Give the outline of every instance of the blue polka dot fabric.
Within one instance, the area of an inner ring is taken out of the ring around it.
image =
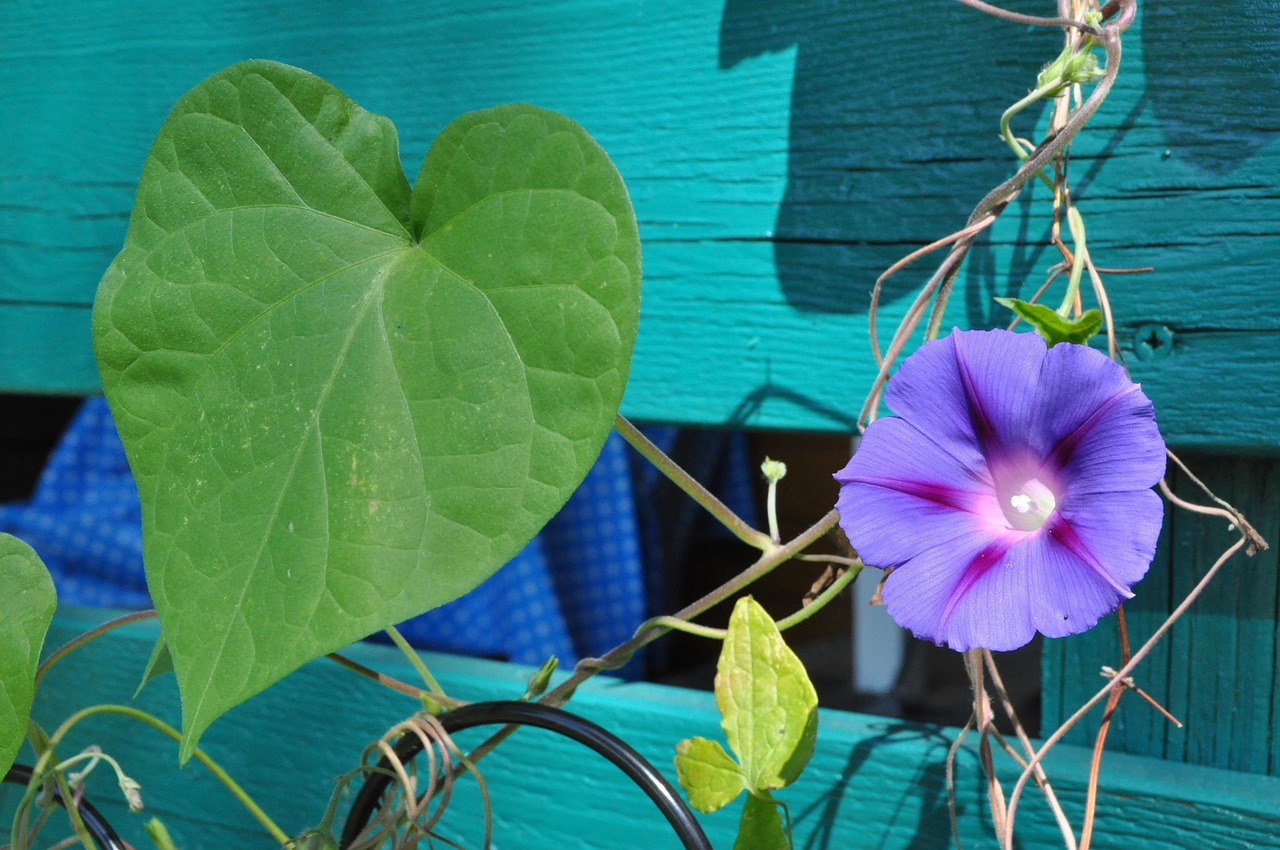
[[[617,434],[611,434],[595,466],[562,510],[522,552],[472,593],[401,625],[402,632],[415,646],[538,664],[555,654],[565,666],[586,655],[598,655],[628,638],[651,611],[658,583],[660,530],[640,527],[637,500],[657,486],[657,473],[626,446]],[[150,607],[143,570],[138,494],[104,399],[87,399],[50,459],[30,502],[0,507],[0,529],[25,540],[42,556],[52,573],[62,602],[100,607],[136,609]],[[739,437],[730,452],[720,496],[743,512],[751,505],[750,477],[745,474],[745,451]],[[671,446],[678,432],[670,427],[647,430],[658,444]]]

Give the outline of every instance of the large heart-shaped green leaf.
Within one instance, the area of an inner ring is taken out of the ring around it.
[[[103,383],[142,495],[146,575],[172,656],[184,707],[184,758],[211,720],[307,661],[470,591],[516,553],[562,505],[597,456],[621,400],[639,313],[639,242],[624,184],[604,152],[571,120],[525,104],[467,114],[449,125],[431,147],[412,192],[401,168],[395,131],[388,119],[365,112],[325,81],[292,67],[256,61],[230,67],[198,85],[175,105],[147,157],[124,248],[102,280],[94,311],[95,344]]]
[[[27,544],[7,534],[0,534],[0,632],[0,778],[6,773],[17,755],[27,732],[27,726],[34,695],[34,677],[44,639],[56,605],[55,588],[47,570],[37,555]]]

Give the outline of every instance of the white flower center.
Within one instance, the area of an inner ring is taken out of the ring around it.
[[[1041,528],[1056,507],[1056,499],[1052,492],[1038,479],[1032,478],[1022,484],[1013,495],[1009,496],[1009,503],[1004,512],[1011,528],[1028,532]]]

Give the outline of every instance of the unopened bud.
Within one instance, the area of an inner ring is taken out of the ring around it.
[[[780,461],[776,461],[766,457],[761,466],[761,471],[765,478],[772,484],[776,483],[788,474],[786,464]]]

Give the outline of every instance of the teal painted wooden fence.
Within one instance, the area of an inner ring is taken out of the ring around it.
[[[1001,24],[949,0],[896,4],[684,0],[445,3],[414,10],[367,2],[32,2],[0,3],[0,81],[9,121],[0,139],[0,389],[74,393],[96,391],[87,324],[94,287],[121,241],[145,150],[173,100],[198,80],[229,63],[256,55],[307,67],[398,124],[405,164],[412,175],[433,134],[460,111],[521,99],[565,112],[586,126],[613,156],[631,189],[645,246],[645,296],[636,360],[623,412],[642,421],[846,431],[871,377],[866,349],[866,297],[874,277],[896,257],[957,227],[977,198],[1012,169],[994,131],[1001,107],[1026,91],[1040,63],[1057,53],[1058,35]],[[1151,274],[1108,278],[1124,354],[1153,400],[1171,445],[1200,452],[1197,470],[1276,541],[1280,400],[1280,312],[1269,292],[1280,268],[1280,157],[1274,93],[1280,76],[1280,1],[1226,0],[1194,14],[1174,0],[1148,0],[1127,38],[1120,84],[1072,152],[1074,193],[1090,224],[1090,249],[1101,266],[1155,266]],[[1174,731],[1133,699],[1124,706],[1110,745],[1132,753],[1255,774],[1280,774],[1276,558],[1265,556],[1234,564],[1139,675],[1139,682],[1189,723]],[[931,731],[891,729],[866,719],[832,715],[842,740],[819,806],[859,824],[861,778],[897,781],[900,797],[873,798],[883,846],[941,846],[941,825],[903,826],[940,813]],[[1178,789],[1208,783],[1192,821],[1208,823],[1231,807],[1209,846],[1244,846],[1262,813],[1280,808],[1270,780],[1186,768],[1163,773],[1149,761],[1107,761],[1122,798],[1174,801],[1153,818],[1111,823],[1134,847],[1169,827],[1189,828]],[[990,297],[1023,291],[1057,258],[1043,248],[1048,224],[1033,188],[1009,210],[967,263],[949,320],[976,327],[1000,320]],[[1223,525],[1177,514],[1131,609],[1130,630],[1149,633],[1228,537]],[[1105,627],[1046,649],[1045,720],[1062,717],[1096,686],[1098,665],[1117,662],[1112,629]],[[660,690],[607,686],[600,705],[638,693],[632,711],[686,698]],[[906,289],[922,279],[909,272],[887,294],[884,328],[899,318]],[[906,775],[839,769],[842,756],[854,767],[901,759]],[[1049,4],[1020,0],[1008,7],[1041,14]],[[871,749],[866,742],[886,737],[905,749]],[[313,690],[305,699],[276,695],[285,705],[323,700]],[[326,777],[350,762],[315,761]],[[385,725],[361,714],[362,734]],[[288,748],[294,764],[314,756]]]
[[[861,848],[935,850],[949,845],[944,762],[956,730],[840,712],[822,712],[819,723],[820,746],[802,781],[779,795],[791,808],[797,848]],[[287,831],[300,831],[317,821],[339,776],[354,767],[364,746],[414,707],[412,702],[323,661],[314,663],[216,723],[201,743]],[[654,808],[600,759],[550,735],[526,729],[481,763],[495,803],[495,847],[666,848],[679,846]],[[1236,848],[1273,846],[1280,778],[1245,775],[1130,756],[1108,755],[1101,796],[1096,848],[1166,848],[1173,847]],[[148,812],[169,824],[182,850],[270,847],[258,826],[196,762],[177,772],[175,744],[137,724],[103,717],[86,722],[72,745],[98,744],[125,759],[125,767],[142,785]],[[620,735],[671,777],[674,743],[689,735],[719,736],[718,717],[709,693],[602,679],[586,685],[573,701],[574,710]],[[61,717],[90,698],[129,701],[157,632],[139,625],[85,648],[58,665],[43,684],[36,713]],[[530,670],[511,665],[434,655],[427,661],[448,692],[470,700],[509,698],[522,692]],[[989,846],[985,791],[975,751],[965,748],[956,761],[959,823],[965,847]],[[1078,822],[1089,752],[1063,745],[1048,764],[1067,812]],[[144,847],[139,817],[128,814],[111,779],[98,770],[89,787],[92,798],[126,838]],[[1021,806],[1017,824],[1022,848],[1060,845],[1053,820],[1033,790]],[[416,674],[390,648],[367,645],[352,648],[354,659],[411,682]],[[179,712],[173,679],[158,679],[142,691],[141,706],[176,724]],[[461,793],[451,812],[454,834],[479,847],[479,807],[476,798]],[[72,611],[62,613],[49,639],[57,645],[102,619],[101,613]],[[701,818],[714,847],[732,847],[737,808]],[[1017,767],[1002,761],[1002,775],[1016,778]],[[0,791],[0,814],[14,796]]]
[[[1058,35],[1000,23],[949,0],[896,4],[700,0],[443,3],[415,13],[380,3],[24,2],[0,6],[0,80],[10,124],[0,143],[0,386],[85,393],[98,387],[85,329],[95,283],[121,243],[137,176],[149,142],[177,96],[214,70],[249,57],[271,58],[308,68],[398,124],[405,167],[414,175],[431,138],[457,113],[520,99],[564,112],[582,123],[610,152],[631,189],[645,247],[645,306],[625,412],[636,419],[845,431],[870,378],[864,340],[869,287],[890,261],[958,227],[977,198],[1012,170],[994,131],[1002,108],[1026,92],[1040,64],[1058,53]],[[1112,278],[1109,285],[1134,374],[1150,390],[1167,433],[1182,446],[1278,451],[1280,311],[1265,297],[1280,251],[1275,120],[1263,91],[1275,90],[1278,5],[1268,0],[1217,3],[1212,19],[1189,22],[1176,1],[1151,0],[1125,42],[1124,69],[1116,91],[1073,151],[1076,196],[1091,221],[1090,244],[1101,266],[1156,266],[1150,275]],[[990,297],[1017,289],[1056,259],[1044,247],[1043,206],[1023,199],[973,257],[951,319],[978,326],[999,319]],[[908,275],[888,292],[887,328],[900,312]],[[1150,326],[1168,329],[1167,343],[1143,348]],[[1041,12],[1044,3],[1021,0],[1010,7]]]

